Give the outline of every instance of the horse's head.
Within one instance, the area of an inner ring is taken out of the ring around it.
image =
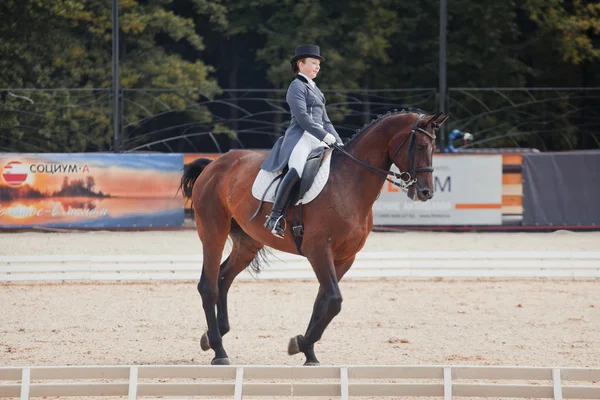
[[[409,181],[414,180],[412,184],[409,183],[407,195],[414,200],[426,201],[432,198],[434,189],[432,159],[435,148],[435,132],[450,116],[440,113],[431,116],[422,114],[411,113],[404,116],[409,123],[394,135],[388,146],[388,151],[391,161],[406,175],[405,179]]]

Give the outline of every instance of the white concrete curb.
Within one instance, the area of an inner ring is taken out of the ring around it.
[[[478,277],[519,278],[600,278],[600,252],[462,252],[360,252],[354,264],[346,276],[348,279],[359,278],[410,277],[417,278],[474,278]],[[83,280],[87,281],[156,280],[199,280],[203,257],[191,255],[140,255],[118,256],[53,255],[49,256],[0,256],[0,281],[62,281]],[[281,253],[268,257],[269,263],[257,277],[247,271],[243,272],[237,279],[315,279],[311,266],[305,258],[290,254]]]

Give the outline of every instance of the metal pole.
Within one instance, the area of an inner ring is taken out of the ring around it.
[[[119,75],[119,23],[118,0],[112,0],[112,59],[113,63],[112,70],[113,74],[112,81],[113,119],[114,141],[114,152],[120,152],[120,143],[119,104],[120,100]]]
[[[447,0],[440,0],[440,28],[439,51],[439,95],[438,99],[439,103],[439,112],[446,113],[446,94],[447,90],[446,73],[446,42],[447,20]],[[445,149],[445,144],[446,140],[445,133],[445,126],[440,127],[440,147],[442,151]]]

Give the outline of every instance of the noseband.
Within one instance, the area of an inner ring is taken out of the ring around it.
[[[419,114],[411,129],[410,133],[400,144],[393,154],[391,158],[392,163],[394,163],[394,158],[408,139],[409,141],[407,167],[407,171],[398,173],[391,171],[378,168],[359,160],[337,144],[337,143],[332,146],[363,166],[372,171],[387,181],[400,188],[408,188],[416,182],[416,173],[421,172],[434,172],[434,167],[427,167],[415,168],[414,146],[415,138],[417,132],[423,133],[435,141],[436,137],[435,134],[430,133],[418,126],[423,114]],[[388,174],[400,180],[400,183],[387,178]],[[439,128],[439,124],[433,123],[434,130],[435,129]]]

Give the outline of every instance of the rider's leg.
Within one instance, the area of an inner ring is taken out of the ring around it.
[[[271,214],[267,218],[265,225],[275,236],[283,238],[285,231],[283,227],[283,211],[289,199],[294,184],[301,178],[306,160],[312,149],[321,144],[315,137],[305,132],[294,148],[290,156],[288,163],[289,170],[282,180],[278,188]]]
[[[305,132],[292,151],[292,152],[288,161],[288,166],[290,170],[295,169],[299,177],[302,176],[304,167],[309,154],[315,146],[314,141],[318,141],[313,136]]]
[[[265,225],[271,232],[274,235],[283,239],[285,232],[283,222],[284,219],[283,212],[288,200],[294,185],[300,178],[295,168],[290,168],[279,185],[271,213],[267,218]]]

